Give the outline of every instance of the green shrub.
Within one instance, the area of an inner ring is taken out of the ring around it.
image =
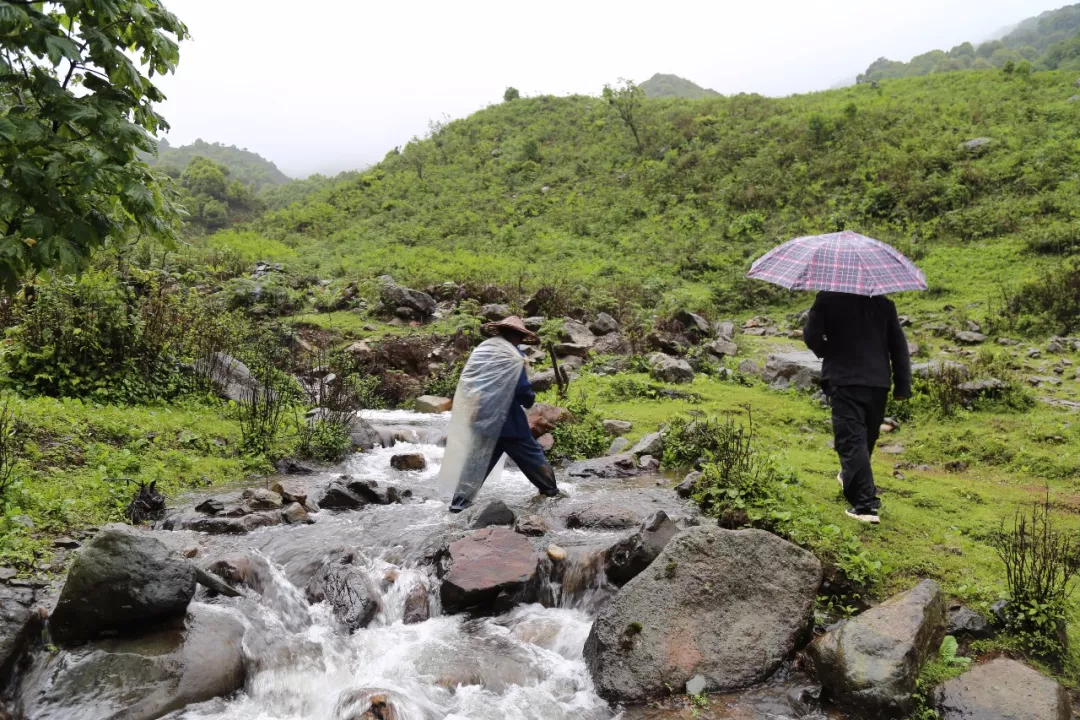
[[[1044,274],[1039,278],[1022,287],[1010,300],[1004,311],[1008,319],[1014,320],[1026,315],[1035,318],[1035,327],[1030,330],[1040,330],[1056,334],[1069,334],[1080,329],[1080,261],[1072,260],[1060,268]]]
[[[563,423],[555,427],[552,433],[555,442],[550,454],[552,458],[580,459],[598,457],[606,451],[610,444],[610,439],[603,427],[601,418],[592,408],[583,390],[575,397],[566,403],[566,407],[573,415],[576,421],[571,423]]]
[[[464,367],[464,362],[448,363],[439,373],[430,377],[426,383],[423,390],[424,394],[442,397],[453,398],[462,371]]]
[[[309,425],[300,435],[296,453],[302,457],[330,463],[341,462],[352,450],[352,442],[349,428],[339,423],[317,420]]]

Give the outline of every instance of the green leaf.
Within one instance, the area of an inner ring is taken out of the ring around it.
[[[45,37],[45,46],[50,62],[55,66],[59,64],[61,60],[66,59],[73,62],[77,61],[79,57],[79,47],[70,39],[63,36],[50,35]]]

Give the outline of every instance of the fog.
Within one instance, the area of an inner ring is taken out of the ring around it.
[[[166,5],[188,25],[193,39],[182,44],[178,73],[158,80],[169,99],[161,109],[173,128],[166,138],[175,146],[201,139],[238,145],[264,155],[293,177],[358,168],[381,159],[387,151],[426,131],[429,120],[462,117],[501,99],[505,86],[515,86],[524,94],[598,94],[604,84],[624,77],[642,82],[656,72],[673,73],[724,93],[753,92],[776,96],[826,89],[853,77],[878,57],[903,60],[932,49],[985,40],[1025,18],[1062,5],[1064,0],[914,0],[904,3],[863,0],[764,0],[737,4],[729,1],[549,0],[541,4],[462,0],[458,2],[339,0],[303,3],[274,0],[166,0]]]

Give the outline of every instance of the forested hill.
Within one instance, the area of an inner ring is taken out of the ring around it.
[[[640,85],[646,96],[653,98],[665,98],[669,97],[691,99],[721,95],[717,91],[701,87],[691,81],[672,74],[665,74],[657,73]]]
[[[148,163],[157,166],[175,177],[179,177],[188,166],[193,157],[202,157],[214,161],[228,168],[230,177],[239,181],[256,192],[266,187],[288,183],[291,179],[280,171],[274,163],[251,151],[218,143],[209,143],[199,139],[189,145],[173,147],[165,140],[160,141],[158,158],[148,157]]]
[[[859,83],[969,69],[1003,68],[1008,64],[1031,63],[1035,69],[1060,69],[1080,72],[1080,4],[1075,4],[1026,19],[1002,38],[976,45],[966,42],[947,51],[934,50],[912,58],[908,63],[881,58],[873,63],[858,78]]]
[[[612,98],[624,102],[642,145],[612,105],[599,97],[539,97],[505,102],[439,128],[431,137],[390,152],[380,164],[351,178],[325,184],[297,203],[265,216],[254,229],[298,250],[302,261],[336,272],[370,277],[386,272],[403,281],[553,282],[643,303],[690,297],[698,304],[727,300],[754,254],[781,239],[851,226],[934,262],[939,248],[1003,239],[1019,244],[1077,235],[1070,218],[1080,213],[1080,186],[1075,169],[1080,161],[1080,104],[1072,103],[1074,73],[1009,74],[995,70],[935,75],[784,98],[744,95],[696,100],[647,99],[624,90]]]

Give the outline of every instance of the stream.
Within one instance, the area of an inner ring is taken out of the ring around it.
[[[199,545],[199,564],[244,553],[258,570],[260,590],[235,598],[211,597],[201,588],[195,600],[240,619],[244,626],[243,652],[246,681],[240,693],[180,709],[166,716],[171,720],[357,720],[384,716],[364,714],[374,696],[384,696],[393,708],[393,720],[605,720],[663,720],[682,718],[829,719],[807,695],[813,683],[789,666],[764,686],[737,694],[711,697],[707,708],[671,707],[613,708],[596,694],[583,658],[583,647],[598,608],[616,590],[606,585],[599,553],[631,530],[566,529],[566,508],[601,499],[644,517],[661,508],[683,525],[697,523],[695,511],[676,496],[667,477],[643,476],[627,480],[559,480],[569,498],[542,500],[521,473],[510,467],[483,488],[477,504],[499,498],[516,511],[545,516],[553,530],[535,543],[540,550],[553,542],[569,552],[560,582],[548,581],[543,604],[525,604],[493,618],[441,614],[438,581],[430,558],[443,543],[461,536],[464,517],[449,514],[435,491],[448,415],[425,415],[402,411],[365,412],[389,446],[353,455],[336,472],[286,478],[292,486],[306,486],[310,497],[342,474],[413,492],[402,504],[370,506],[357,511],[318,511],[313,525],[281,525],[239,536],[209,535],[184,531],[159,533],[165,543],[177,548]],[[325,603],[308,604],[304,589],[326,558],[345,549],[353,551],[379,609],[370,625],[349,635]],[[403,623],[407,599],[419,592],[427,593],[430,619],[414,624]],[[428,463],[424,470],[400,471],[389,468],[391,455],[421,452]],[[227,501],[238,496],[242,488],[217,488],[182,498],[181,507],[190,509],[210,496]],[[71,718],[88,717],[84,708],[71,707]]]

